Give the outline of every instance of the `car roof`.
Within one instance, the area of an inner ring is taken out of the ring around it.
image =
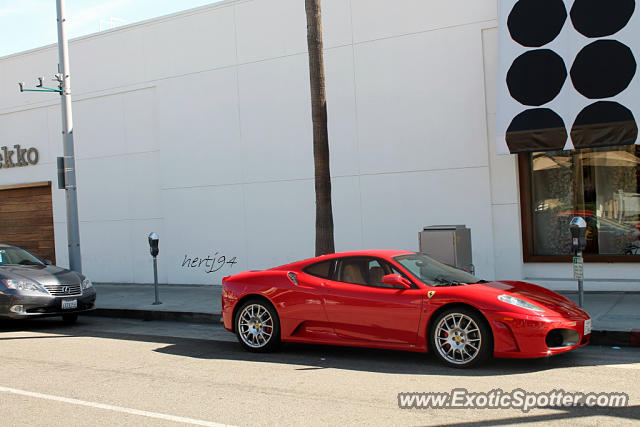
[[[16,247],[16,246],[8,244],[7,244],[0,242],[0,248],[12,248]]]
[[[390,258],[400,255],[413,254],[413,251],[401,250],[391,250],[379,249],[377,250],[363,250],[344,252],[322,255],[320,256],[302,260],[272,268],[271,270],[279,270],[291,268],[298,268],[307,266],[307,265],[325,260],[329,260],[337,258],[347,257],[370,256],[368,257]]]
[[[414,253],[414,252],[403,250],[361,250],[357,251],[343,252],[325,255],[325,257],[338,257],[361,256],[389,257]]]

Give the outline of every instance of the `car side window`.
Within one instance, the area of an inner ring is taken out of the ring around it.
[[[391,264],[387,264],[387,267],[389,271],[390,272],[385,274],[396,274],[401,276],[407,278],[406,274],[402,272],[392,265]]]
[[[331,279],[333,260],[329,260],[325,261],[322,261],[311,265],[305,268],[303,271],[308,274],[318,277],[327,279]]]
[[[367,277],[367,283],[372,286],[385,287],[392,287],[389,285],[384,284],[382,280],[383,276],[387,274],[382,266],[378,260],[374,259],[368,262]]]
[[[390,274],[396,274],[406,278],[406,275],[401,272],[391,264],[385,261],[380,261],[376,260],[374,265],[370,264],[369,277],[369,283],[373,286],[388,288],[393,288],[397,290],[398,286],[390,285],[382,282],[382,277]]]
[[[394,286],[383,283],[383,276],[394,273],[400,273],[387,263],[378,259],[369,257],[355,257],[341,259],[338,266],[337,281],[348,283],[375,287],[394,288]]]
[[[336,279],[341,282],[363,285],[367,285],[367,278],[366,280],[368,265],[368,259],[364,258],[345,258],[340,261],[338,274]]]

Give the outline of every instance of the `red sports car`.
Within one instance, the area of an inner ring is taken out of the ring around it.
[[[587,344],[590,338],[591,320],[588,314],[569,300],[549,290],[529,283],[509,281],[487,282],[465,272],[438,262],[421,253],[403,251],[377,250],[326,255],[262,271],[243,272],[223,279],[222,304],[224,327],[236,334],[241,345],[249,351],[263,352],[275,349],[282,342],[311,343],[404,350],[420,352],[433,352],[442,362],[455,367],[468,367],[479,363],[491,356],[526,358],[542,357],[569,351]]]

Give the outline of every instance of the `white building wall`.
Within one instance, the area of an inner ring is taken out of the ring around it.
[[[259,269],[313,256],[315,220],[311,123],[305,13],[301,0],[238,0],[225,2],[77,39],[70,43],[83,262],[85,272],[97,282],[150,282],[152,278],[146,235],[153,230],[160,234],[160,281],[167,283],[220,283],[222,276],[246,269]],[[569,278],[570,266],[523,265],[515,156],[495,155],[494,138],[497,48],[495,0],[444,2],[417,0],[323,0],[323,11],[336,249],[387,248],[417,249],[417,233],[427,224],[465,224],[472,229],[473,258],[479,275],[486,278]],[[39,148],[42,157],[39,166],[0,171],[0,185],[55,179],[55,157],[62,153],[58,99],[52,94],[19,94],[15,82],[54,73],[57,61],[54,45],[0,59],[0,140]],[[64,192],[54,188],[54,214],[57,258],[61,266],[67,262]],[[605,267],[587,265],[586,275],[622,278],[611,287],[629,286],[638,268],[618,265],[614,274]],[[184,259],[222,256],[239,261],[213,272],[203,264],[187,267]],[[573,286],[572,282],[545,281],[547,287]],[[587,289],[602,286],[597,282],[586,282]]]

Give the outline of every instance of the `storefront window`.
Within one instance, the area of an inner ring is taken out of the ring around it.
[[[640,258],[640,147],[636,145],[631,146],[596,148],[570,151],[540,152],[525,155],[529,177],[525,177],[529,187],[530,216],[524,225],[531,228],[524,236],[532,241],[524,243],[533,257],[540,256],[544,257],[568,255],[572,254],[569,227],[569,222],[573,216],[583,216],[587,223],[587,244],[584,254],[598,256],[627,256]]]

